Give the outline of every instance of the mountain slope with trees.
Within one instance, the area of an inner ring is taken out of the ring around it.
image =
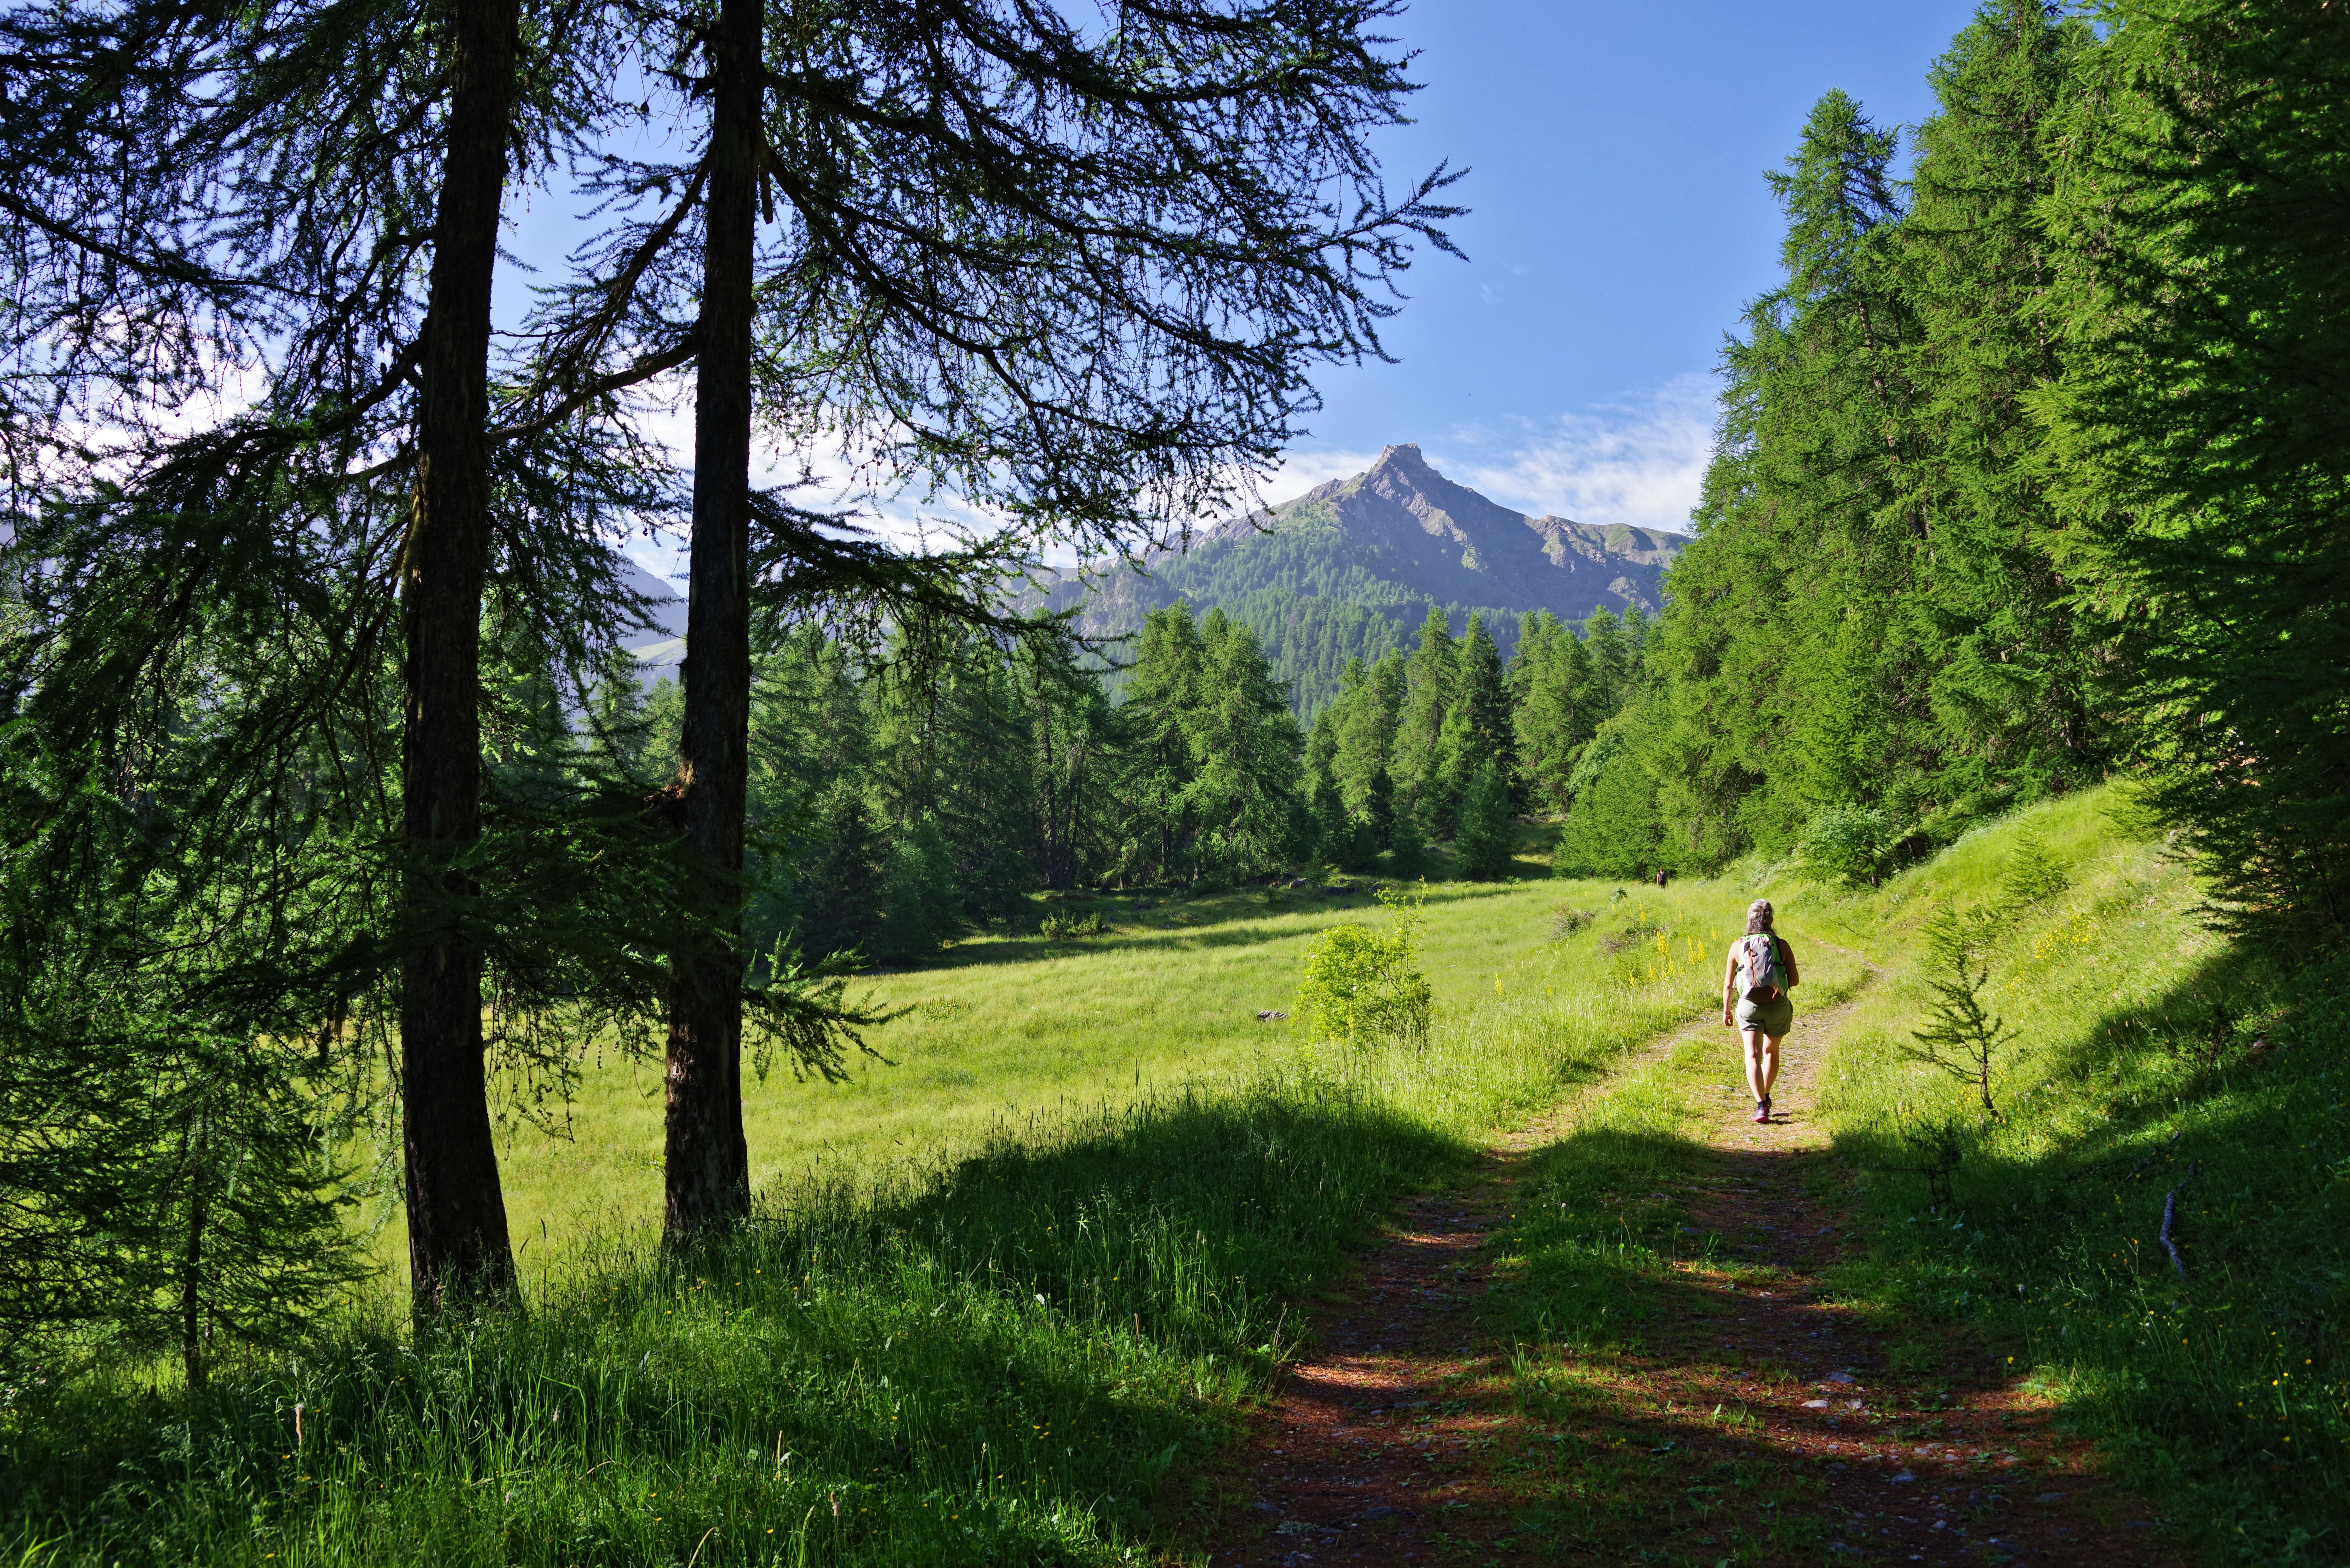
[[[1476,614],[1504,659],[1515,650],[1523,618],[1538,611],[1577,622],[1596,609],[1654,614],[1662,607],[1664,571],[1687,541],[1682,535],[1621,525],[1599,527],[1556,516],[1528,517],[1443,477],[1409,443],[1388,447],[1365,473],[1324,484],[1298,498],[1211,527],[1182,551],[1159,551],[1145,558],[1144,570],[1055,575],[1042,585],[1052,607],[1079,610],[1076,626],[1090,636],[1131,634],[1150,610],[1183,598],[1201,608],[1218,607],[1256,631],[1281,678],[1293,683],[1297,711],[1308,721],[1338,695],[1341,674],[1351,659],[1373,662],[1403,644],[1434,607],[1458,634]]]

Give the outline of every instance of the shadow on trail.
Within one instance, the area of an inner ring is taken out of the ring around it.
[[[2024,1553],[2033,1562],[2164,1564],[2177,1560],[2149,1534],[2114,1538],[2090,1518],[2111,1505],[2094,1480],[2037,1466],[2028,1446],[2047,1428],[2047,1413],[2014,1409],[1998,1367],[1976,1347],[1951,1340],[1922,1362],[1918,1345],[1842,1300],[1825,1276],[1852,1253],[1826,1155],[1706,1147],[1684,1138],[1603,1128],[1583,1130],[1511,1162],[1479,1217],[1429,1199],[1366,1266],[1345,1309],[1326,1320],[1318,1366],[1290,1383],[1280,1444],[1261,1478],[1285,1533],[1244,1539],[1235,1562],[1272,1564],[1303,1546],[1321,1563],[1397,1562],[1492,1552],[1526,1560],[1814,1563],[1850,1552],[1942,1565]],[[1507,1262],[1497,1282],[1471,1303],[1446,1299],[1479,1247]],[[1463,1359],[1475,1338],[1505,1348]]]

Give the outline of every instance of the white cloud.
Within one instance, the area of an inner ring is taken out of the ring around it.
[[[1686,533],[1712,449],[1716,384],[1711,376],[1690,373],[1651,389],[1545,422],[1523,421],[1509,428],[1460,426],[1442,445],[1429,443],[1428,459],[1440,473],[1530,515],[1556,514],[1599,525],[1618,524]],[[807,473],[815,480],[793,497],[814,510],[856,505],[863,525],[904,548],[939,542],[941,527],[984,533],[1002,524],[951,495],[875,497],[859,489],[859,461],[848,452],[809,448],[785,455],[767,449],[754,455],[754,482],[778,485]],[[1256,491],[1262,504],[1280,504],[1329,481],[1359,475],[1378,461],[1377,451],[1328,449],[1288,452]],[[691,401],[647,419],[645,427],[685,466],[691,454]],[[664,542],[631,540],[629,553],[649,568],[682,580],[682,551],[672,555]],[[1066,567],[1076,563],[1069,549],[1047,547],[1041,553],[1046,564]]]
[[[1451,454],[1430,453],[1430,462],[1450,478],[1532,515],[1555,514],[1597,525],[1618,524],[1686,533],[1712,451],[1717,388],[1711,375],[1687,373],[1650,391],[1506,434],[1478,427],[1455,431]]]
[[[1293,452],[1283,454],[1278,469],[1259,486],[1259,494],[1265,505],[1275,505],[1292,500],[1329,481],[1350,478],[1367,470],[1378,461],[1378,453],[1339,450],[1314,452]]]

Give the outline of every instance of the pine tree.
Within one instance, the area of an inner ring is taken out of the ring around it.
[[[1783,852],[1825,802],[1881,806],[1905,818],[1931,800],[1940,746],[1924,682],[1932,663],[1903,607],[1915,583],[1918,519],[1904,494],[1922,434],[1904,367],[1918,333],[1898,254],[1899,205],[1891,170],[1897,138],[1873,126],[1846,95],[1831,91],[1813,109],[1795,155],[1770,180],[1786,214],[1785,283],[1748,307],[1745,336],[1727,349],[1723,433],[1697,515],[1697,539],[1675,562],[1673,612],[1641,658],[1660,667],[1672,704],[1664,726],[1672,753],[1620,797],[1626,822],[1648,816],[1659,778],[1671,779],[1691,841],[1721,858],[1753,845]],[[1622,865],[1635,839],[1611,833],[1610,865]]]
[[[1147,616],[1118,713],[1128,737],[1125,768],[1116,788],[1121,812],[1119,867],[1125,876],[1161,885],[1190,882],[1194,873],[1194,838],[1198,828],[1190,789],[1201,761],[1194,753],[1195,721],[1207,659],[1189,605],[1179,603]]]
[[[1191,724],[1196,772],[1186,794],[1199,830],[1198,865],[1201,874],[1220,880],[1259,875],[1279,867],[1292,847],[1291,820],[1303,739],[1289,706],[1289,692],[1275,680],[1253,631],[1212,609],[1201,626],[1202,680],[1195,690]]]
[[[1035,880],[1044,887],[1066,890],[1089,881],[1107,868],[1115,853],[1107,830],[1115,812],[1108,790],[1118,767],[1118,728],[1099,680],[1079,668],[1067,647],[1057,640],[1028,639],[1018,645],[1014,672],[1025,705],[1032,756],[1027,769],[1035,822],[1028,836],[1035,864]]]
[[[1269,462],[1305,393],[1305,365],[1372,344],[1364,286],[1402,261],[1411,235],[1440,243],[1441,171],[1394,202],[1377,185],[1363,136],[1394,114],[1408,84],[1350,6],[1234,13],[1186,0],[1096,36],[1020,5],[827,11],[764,35],[761,0],[723,0],[714,27],[693,22],[690,40],[709,56],[710,135],[702,164],[681,182],[702,188],[703,243],[691,321],[663,318],[659,337],[691,341],[698,365],[693,610],[681,781],[687,834],[712,902],[673,959],[667,1236],[679,1242],[746,1212],[739,1116],[740,965],[735,958],[752,583],[780,578],[795,601],[829,576],[834,591],[987,625],[1005,620],[986,575],[1049,543],[1122,556],[1228,498],[1237,472]],[[895,466],[881,483],[944,488],[1018,524],[951,556],[837,541],[805,514],[747,492],[754,337],[777,427],[823,431]],[[585,291],[567,342],[602,341],[621,304],[660,319],[664,237],[613,251],[608,287]],[[1207,826],[1230,853],[1256,856],[1263,833],[1255,820]],[[1351,184],[1366,203],[1334,245],[1331,182]],[[1159,872],[1193,833],[1162,824]],[[774,202],[783,215],[763,259],[755,228]],[[904,103],[954,103],[951,119],[899,111]]]
[[[2047,468],[2035,460],[2042,431],[2028,404],[2061,375],[2064,339],[2053,296],[2064,259],[2042,216],[2054,191],[2062,135],[2082,56],[2095,42],[2083,21],[2054,18],[2036,0],[2000,0],[1960,34],[1932,72],[1938,109],[1918,130],[1911,208],[1900,224],[1902,263],[1919,327],[1904,375],[1920,389],[1918,460],[1901,468],[1905,508],[1917,521],[1930,566],[1908,602],[1931,670],[1928,698],[1948,758],[1936,783],[1941,798],[2005,799],[2067,786],[2091,775],[2108,754],[2092,710],[2095,648],[2069,605],[2074,591],[2056,554],[2064,531],[2047,491]]]
[[[2292,950],[2338,946],[2350,930],[2350,437],[2340,369],[2350,358],[2350,320],[2340,307],[2350,255],[2344,197],[2344,16],[2340,8],[2274,0],[2117,5],[2112,39],[2086,58],[2090,76],[2063,135],[2068,152],[2054,205],[2068,262],[2064,315],[2078,343],[2046,408],[2066,518],[2091,545],[2085,562],[2110,622],[2133,749],[2149,764],[2153,805],[2197,852],[2230,922]]]
[[[1516,770],[1515,727],[1509,690],[1501,659],[1480,615],[1472,613],[1455,656],[1455,696],[1444,733],[1445,754],[1443,773],[1448,797],[1464,798],[1468,788],[1489,761],[1498,766],[1505,784],[1513,780]]]
[[[1455,647],[1443,612],[1431,607],[1423,623],[1417,643],[1405,666],[1405,691],[1394,737],[1390,772],[1401,799],[1412,803],[1428,821],[1428,803],[1441,792],[1442,728],[1451,706],[1455,681]]]
[[[1499,763],[1489,761],[1475,775],[1464,794],[1456,846],[1464,877],[1479,881],[1506,878],[1514,854],[1515,837],[1506,778]]]
[[[1515,688],[1514,722],[1517,757],[1527,800],[1538,810],[1563,812],[1572,804],[1568,783],[1577,758],[1607,712],[1603,710],[1590,651],[1583,640],[1545,613],[1532,618],[1510,670]]]
[[[1325,707],[1314,716],[1307,735],[1304,756],[1304,764],[1306,794],[1312,794],[1321,781],[1334,779],[1337,745],[1335,707]]]
[[[1333,711],[1336,739],[1331,770],[1351,811],[1370,815],[1377,825],[1379,813],[1370,805],[1377,780],[1390,774],[1404,687],[1402,659],[1391,656],[1367,667],[1359,659],[1350,662],[1341,682],[1341,694]],[[1379,825],[1376,829],[1384,847],[1385,827]]]

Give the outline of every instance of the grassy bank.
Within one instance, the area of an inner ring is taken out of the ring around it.
[[[1973,836],[1895,886],[1837,911],[1898,963],[1887,985],[1866,1001],[1833,1065],[1837,1148],[1859,1171],[1875,1233],[1873,1261],[1847,1282],[1855,1293],[1918,1317],[1966,1322],[2059,1400],[2071,1421],[2103,1442],[2204,1562],[2343,1563],[2350,1555],[2350,1158],[2349,1011],[2327,971],[2290,976],[2207,930],[2189,870],[2112,824],[2113,796],[2099,792],[2039,808]],[[1969,1113],[1958,1086],[1899,1054],[1927,1002],[1920,927],[1941,904],[1991,911],[1990,997],[2018,1033],[1993,1078],[1997,1120]],[[2017,895],[2034,840],[2058,872],[2035,898]],[[1960,1135],[1944,1154],[1927,1134],[1948,1119]],[[2168,1205],[2177,1263],[2159,1239]],[[1943,1193],[1924,1174],[1950,1165]]]
[[[1866,893],[1774,886],[1792,933],[1817,933],[1866,953],[1877,965],[1828,1058],[1822,1113],[1834,1134],[1835,1159],[1821,1169],[1857,1207],[1868,1252],[1835,1280],[1842,1300],[1897,1333],[1891,1361],[1919,1372],[1953,1354],[2055,1401],[2064,1428],[2095,1438],[2168,1537],[2203,1563],[2350,1563],[2350,1376],[2341,1328],[2350,1318],[2350,1066],[2341,1055],[2350,1015],[2326,973],[2287,976],[2207,929],[2190,869],[2115,822],[2116,797],[2102,790],[2043,805],[1976,833],[1929,864]],[[1691,1106],[1730,1081],[1730,1070],[1700,1042],[1628,1080],[1546,1158],[1505,1248],[1526,1260],[1518,1329],[1540,1368],[1543,1346],[1582,1355],[1640,1349],[1677,1310],[1671,1264],[1711,1244],[1689,1223],[1708,1168],[1689,1136]],[[1982,1116],[1975,1089],[1908,1054],[1933,1003],[1929,925],[1943,910],[1975,917],[1985,1002],[2014,1034],[1996,1054],[1991,1088],[1997,1116]],[[1647,1494],[1631,1479],[1583,1499],[1591,1531],[1604,1534]],[[1523,1397],[1547,1407],[1565,1396],[1531,1375]],[[1767,1498],[1766,1477],[1740,1480],[1749,1501]],[[2160,1241],[2167,1206],[2177,1263]]]
[[[6,1418],[1,1464],[11,1533],[68,1563],[1109,1563],[1149,1559],[1192,1503],[1186,1479],[1285,1349],[1287,1303],[1329,1278],[1366,1223],[1399,1189],[1440,1179],[1492,1128],[1603,1071],[1617,1053],[1704,1004],[1709,976],[1688,947],[1722,895],[1704,886],[1635,894],[1539,884],[1440,892],[1430,901],[1430,946],[1442,1013],[1425,1051],[1338,1054],[1275,1025],[1224,1023],[1221,1000],[1279,1006],[1278,968],[1233,969],[1329,921],[1326,910],[1194,925],[1174,944],[979,964],[901,978],[1015,1018],[1020,984],[1045,1017],[1079,997],[1174,1017],[1163,1050],[1179,1054],[1186,1015],[1209,1015],[1248,1044],[1206,1082],[1031,1117],[1018,1138],[957,1116],[952,1084],[899,1082],[901,1123],[951,1129],[962,1151],[924,1168],[879,1154],[840,1179],[777,1187],[754,1234],[687,1265],[661,1263],[639,1241],[578,1242],[536,1279],[529,1311],[414,1345],[390,1323],[344,1324],[302,1356],[224,1371],[202,1396],[142,1386],[139,1378],[20,1393]],[[1616,944],[1552,942],[1562,898],[1595,906]],[[1044,1048],[1016,1033],[1000,1060],[1025,1064]],[[968,1033],[962,1061],[998,1047]]]
[[[1292,1344],[1292,1303],[1325,1286],[1389,1199],[1460,1169],[1488,1134],[1607,1072],[1625,1050],[1712,1007],[1721,943],[1757,889],[1772,892],[1805,953],[1807,1002],[1858,998],[1827,1072],[1838,1161],[1824,1168],[1861,1206],[1870,1252],[1837,1286],[1880,1320],[1948,1340],[1953,1324],[2047,1390],[2115,1455],[2205,1562],[2344,1561],[2345,1172],[2340,1005],[2219,944],[2194,919],[2191,879],[2087,795],[1996,825],[1878,891],[1837,896],[1753,873],[1659,888],[1548,882],[1433,890],[1428,940],[1439,1026],[1425,1051],[1338,1053],[1254,1015],[1288,1003],[1304,940],[1336,918],[1328,899],[1255,894],[1117,912],[1106,938],[980,947],[876,984],[919,1011],[883,1043],[898,1062],[837,1086],[771,1083],[754,1100],[752,1137],[769,1178],[762,1222],[736,1244],[685,1263],[660,1261],[631,1220],[650,1209],[652,1109],[625,1064],[589,1075],[571,1144],[511,1149],[523,1235],[548,1221],[526,1312],[413,1345],[397,1322],[359,1316],[328,1326],[302,1355],[234,1366],[193,1397],[127,1368],[101,1383],[13,1390],[0,1423],[0,1543],[57,1563],[513,1564],[1091,1563],[1160,1561],[1204,1502],[1192,1479]],[[1689,1106],[1731,1082],[1729,1048],[1711,1032],[1619,1085],[1551,1160],[1509,1246],[1526,1259],[1527,1339],[1596,1347],[1637,1344],[1670,1303],[1654,1286],[1680,1235]],[[1927,1002],[1921,930],[1942,905],[1991,908],[1991,997],[2022,1033],[2000,1058],[1996,1122],[1965,1111],[1967,1091],[1901,1054]],[[1646,1482],[1577,1471],[1593,1518],[1637,1515]],[[1948,1126],[1956,1163],[1929,1180],[1920,1129]],[[2156,1240],[2163,1200],[2174,1190],[2183,1281]]]

